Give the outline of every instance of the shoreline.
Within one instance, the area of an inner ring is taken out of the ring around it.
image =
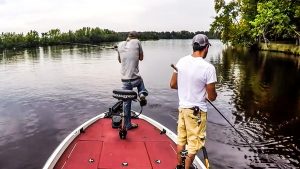
[[[279,52],[287,54],[291,54],[293,55],[300,56],[300,46],[289,44],[272,43],[270,43],[267,45],[264,43],[260,43],[259,46],[259,50],[264,51]]]

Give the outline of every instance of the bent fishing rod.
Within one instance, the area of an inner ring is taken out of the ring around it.
[[[256,154],[256,151],[244,136],[233,126],[230,122],[218,109],[210,100],[206,98],[206,99],[215,109],[230,125],[239,135],[250,147]],[[171,66],[175,71],[179,71],[178,70],[176,66],[173,65],[175,64],[171,64]]]
[[[88,46],[97,47],[101,47],[105,49],[117,49],[117,45],[107,47],[107,46],[96,45],[92,44],[80,43],[64,42],[63,41],[64,44],[79,45]]]

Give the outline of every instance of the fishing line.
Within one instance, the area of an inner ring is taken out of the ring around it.
[[[214,106],[214,104],[208,99],[206,99],[217,111],[231,126],[231,127],[235,129],[235,130],[241,137],[242,138],[243,138],[245,142],[249,145],[252,150],[256,153],[256,151],[252,146],[242,134],[235,128],[223,114],[218,110],[216,106]]]
[[[255,150],[252,146],[242,134],[235,128],[223,114],[218,110],[216,106],[214,106],[214,105],[210,100],[206,99],[217,111],[231,126],[232,127],[234,128],[236,132],[241,136],[239,137],[242,137],[244,141],[248,144],[253,151],[253,152],[258,154],[258,158],[259,157],[263,159],[269,160],[268,156],[264,154],[263,154],[260,152]],[[276,162],[275,164],[278,166],[278,165]],[[251,163],[254,162],[253,160]]]

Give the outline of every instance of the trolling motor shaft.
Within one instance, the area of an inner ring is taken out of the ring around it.
[[[127,131],[125,125],[124,114],[122,113],[123,114],[122,118],[123,116],[122,121],[121,128],[119,130],[119,137],[122,139],[126,139],[127,133]]]

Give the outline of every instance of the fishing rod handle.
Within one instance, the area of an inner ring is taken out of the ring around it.
[[[177,67],[173,64],[169,65],[177,72],[178,71]]]

